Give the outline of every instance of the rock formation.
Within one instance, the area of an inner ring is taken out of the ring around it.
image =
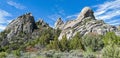
[[[49,27],[49,25],[42,20],[42,19],[38,20],[36,23],[38,28],[43,27]]]
[[[58,19],[55,24],[55,29],[62,29],[64,24],[64,23],[61,18],[58,18]]]
[[[77,20],[80,20],[80,22],[83,18],[90,17],[93,19],[95,19],[93,10],[91,8],[87,7],[83,8],[81,12],[78,16]]]
[[[120,24],[118,27],[119,31],[120,29]]]
[[[27,34],[29,34],[33,32],[34,30],[35,28],[36,30],[36,26],[35,23],[34,18],[31,13],[27,13],[23,15],[18,17],[17,19],[12,21],[7,27],[5,30],[10,30],[10,33],[8,33],[7,38],[12,38],[12,37],[17,35],[21,32],[23,32]]]
[[[40,37],[40,34],[45,31],[45,29],[51,28],[52,27],[48,27],[50,26],[42,20],[40,20],[36,22],[35,22],[34,18],[31,13],[27,13],[25,14],[21,16],[20,16],[14,20],[10,23],[8,25],[5,30],[0,33],[0,46],[4,46],[8,44],[11,45],[11,44],[16,42],[19,43],[19,42],[22,43],[24,42],[25,43],[36,38]]]
[[[80,32],[80,35],[84,36],[85,35],[89,33],[92,33],[104,35],[106,32],[113,32],[111,31],[116,32],[117,35],[120,35],[118,32],[118,29],[114,26],[112,26],[108,24],[104,23],[104,21],[95,19],[93,10],[92,10],[88,7],[84,7],[86,8],[83,8],[81,12],[76,19],[77,20],[72,20],[65,23],[61,33],[59,37],[59,39],[62,39],[62,36],[65,35],[66,35],[68,39],[72,38],[77,32]]]
[[[35,22],[34,18],[31,13],[27,13],[23,15],[18,17],[18,18],[14,20],[8,25],[4,31],[0,33],[0,46],[4,46],[8,44],[16,43],[17,42],[18,44],[21,43],[22,40],[23,45],[26,41],[27,42],[31,40],[33,40],[40,37],[43,33],[50,33],[51,36],[49,37],[51,37],[50,40],[53,39],[53,34],[56,34],[60,36],[59,37],[59,39],[62,39],[63,35],[66,35],[68,39],[71,39],[75,34],[79,32],[80,35],[83,36],[89,33],[93,33],[103,35],[107,33],[105,32],[112,32],[110,31],[117,33],[115,34],[120,36],[120,32],[117,27],[109,25],[109,24],[104,23],[104,21],[95,19],[93,10],[88,7],[85,7],[78,16],[75,20],[71,20],[66,22],[66,23],[63,22],[61,18],[58,18],[57,22],[55,24],[55,29],[54,29],[52,28],[46,23],[42,20],[37,20],[39,21]],[[56,29],[60,29],[61,32],[59,32],[58,33],[60,33],[60,35],[58,34],[57,33],[57,30]]]

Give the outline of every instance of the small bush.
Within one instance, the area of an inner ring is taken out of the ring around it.
[[[51,40],[50,42],[51,43],[47,45],[47,49],[49,50],[52,49],[59,50],[59,45],[60,45],[57,35],[52,42]]]
[[[84,58],[96,58],[95,54],[90,53],[86,53],[84,56]]]
[[[6,52],[0,52],[0,58],[4,58],[8,55],[7,54]]]
[[[15,56],[20,56],[21,54],[19,50],[14,50],[13,53]]]
[[[85,36],[82,38],[82,45],[83,45],[85,50],[90,49],[93,51],[101,50],[102,49],[104,44],[103,45],[102,36],[101,35],[97,35],[89,34]]]
[[[80,36],[78,32],[73,38],[69,40],[69,47],[71,50],[82,49],[81,37]]]
[[[120,45],[120,37],[116,36],[114,32],[109,32],[104,36],[103,41],[105,45],[115,44]]]
[[[105,47],[104,47],[102,51],[102,58],[120,58],[120,47],[119,47],[116,45],[109,45]]]
[[[96,58],[96,56],[94,52],[90,49],[89,49],[83,53],[84,58]]]
[[[63,51],[68,51],[69,50],[68,45],[69,42],[68,41],[66,35],[64,36],[63,37],[60,41],[60,50]]]

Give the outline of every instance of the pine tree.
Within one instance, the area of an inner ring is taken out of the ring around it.
[[[71,48],[69,49],[81,49],[82,48],[81,39],[79,33],[77,33],[70,41],[69,47]]]
[[[68,47],[68,43],[66,35],[65,36],[64,35],[60,41],[60,50],[63,51],[68,51],[69,50]]]
[[[50,43],[47,47],[47,49],[52,49],[59,50],[59,41],[57,36],[56,35],[53,41],[50,41]]]
[[[109,32],[104,36],[103,41],[105,45],[114,44],[115,44],[119,45],[120,43],[120,37],[116,36],[117,35],[113,32]]]
[[[90,34],[88,34],[82,38],[82,45],[84,46],[85,50],[89,50],[94,51],[101,50],[103,48],[103,44],[102,37],[101,35],[89,33]]]

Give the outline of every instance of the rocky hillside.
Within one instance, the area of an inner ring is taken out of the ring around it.
[[[14,43],[18,41],[19,42],[27,42],[35,39],[36,38],[42,37],[40,36],[44,34],[42,33],[47,30],[47,31],[51,30],[50,32],[51,36],[52,37],[48,39],[53,39],[52,33],[53,35],[54,33],[57,29],[60,29],[61,31],[60,35],[58,34],[59,35],[59,39],[62,39],[63,36],[66,35],[68,39],[69,39],[75,36],[75,34],[79,32],[79,35],[82,36],[83,36],[89,33],[99,34],[103,35],[107,33],[107,32],[111,32],[111,31],[116,33],[116,35],[120,35],[120,31],[118,31],[118,28],[105,23],[105,22],[101,20],[97,20],[94,15],[94,11],[88,7],[84,7],[86,8],[83,8],[81,12],[75,20],[71,20],[66,22],[63,22],[61,18],[58,18],[57,22],[55,24],[55,29],[50,27],[49,24],[46,23],[42,20],[37,20],[39,21],[35,22],[34,18],[31,13],[27,13],[23,15],[20,16],[14,20],[10,23],[9,24],[4,31],[0,33],[1,34],[0,37],[0,45],[2,46],[6,46],[6,45]],[[19,41],[20,40],[22,41]]]
[[[4,31],[0,32],[0,57],[5,58],[26,58],[26,57],[29,58],[29,57],[34,58],[74,58],[114,58],[120,58],[120,27],[113,26],[105,23],[103,20],[99,20],[95,18],[94,13],[94,11],[88,7],[84,7],[81,12],[75,20],[72,20],[65,22],[60,18],[59,17],[55,24],[55,28],[50,27],[49,24],[45,23],[42,19],[40,19],[36,22],[34,19],[34,17],[31,13],[27,13],[20,16],[14,20],[10,23],[8,25]],[[78,51],[75,51],[76,50]],[[111,54],[112,53],[114,54]]]
[[[55,24],[55,29],[50,27],[49,24],[46,23],[42,20],[37,20],[39,21],[35,22],[34,18],[31,13],[27,13],[23,15],[20,16],[14,20],[10,23],[9,24],[3,32],[1,32],[0,39],[0,45],[3,46],[16,42],[18,41],[16,40],[22,40],[20,41],[28,42],[30,40],[34,40],[32,39],[39,38],[42,34],[43,32],[49,29],[52,30],[51,33],[52,34],[56,31],[54,30],[60,29],[61,31],[60,35],[58,34],[59,35],[59,39],[62,39],[63,36],[66,35],[68,39],[69,39],[75,36],[75,34],[79,32],[80,34],[78,35],[83,36],[89,33],[99,34],[103,35],[107,33],[108,32],[112,31],[116,33],[116,35],[120,35],[120,31],[118,31],[118,28],[114,26],[112,26],[108,24],[104,23],[104,21],[95,19],[94,12],[93,10],[88,7],[84,7],[86,8],[83,8],[81,12],[75,20],[71,20],[66,22],[63,22],[61,18],[58,18],[57,22]],[[52,37],[49,39],[52,39],[53,35]]]
[[[53,35],[54,33],[54,29],[50,27],[49,26],[49,25],[42,20],[41,19],[36,22],[35,22],[34,18],[31,13],[27,13],[25,14],[20,16],[14,20],[10,23],[9,24],[6,28],[5,30],[0,33],[0,47],[3,48],[1,47],[5,48],[3,47],[9,47],[6,49],[15,50],[13,49],[18,49],[20,45],[21,46],[24,45],[34,40],[35,40],[43,35],[47,34],[45,33],[50,34],[49,37],[50,41],[53,37],[52,33]]]
[[[77,32],[80,32],[80,36],[81,34],[82,36],[87,34],[90,33],[98,34],[103,35],[107,33],[108,32],[114,32],[118,35],[120,35],[120,31],[118,31],[118,28],[114,26],[107,24],[102,20],[97,20],[94,15],[94,11],[88,7],[84,7],[86,8],[83,8],[81,12],[75,20],[72,20],[68,21],[65,23],[60,19],[59,18],[55,24],[55,28],[61,29],[62,31],[60,34],[59,39],[60,39],[64,36],[62,35],[66,35],[68,39],[72,38]]]

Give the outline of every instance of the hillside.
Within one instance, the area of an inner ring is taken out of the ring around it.
[[[49,57],[54,58],[92,58],[108,58],[110,57],[115,58],[119,58],[120,52],[120,46],[119,48],[120,40],[120,29],[115,26],[110,25],[105,23],[104,21],[96,19],[94,15],[94,11],[90,8],[88,7],[84,7],[81,12],[75,20],[71,20],[66,22],[62,21],[62,18],[58,18],[58,19],[55,24],[55,28],[50,27],[48,23],[46,23],[41,19],[36,22],[35,21],[34,17],[31,13],[27,13],[20,16],[8,24],[8,25],[0,34],[0,56],[4,58],[4,57],[9,58],[9,57],[13,58],[17,58],[19,57],[23,58],[31,56],[31,58],[37,57],[38,55],[38,58],[45,58]],[[27,56],[25,56],[29,53],[31,55]],[[114,55],[110,54],[113,53],[114,53]],[[13,54],[12,56],[10,55]],[[15,53],[15,57],[14,55]],[[35,56],[32,56],[33,55]]]

